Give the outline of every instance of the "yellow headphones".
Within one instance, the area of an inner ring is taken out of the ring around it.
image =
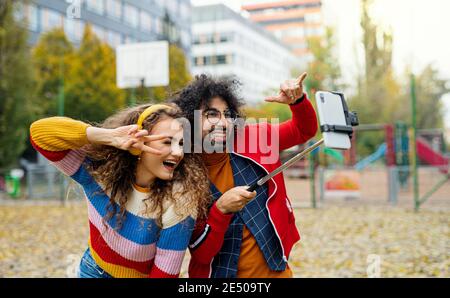
[[[172,109],[173,107],[163,104],[156,104],[149,107],[142,112],[139,117],[137,122],[138,128],[140,131],[143,127],[142,126],[145,119],[151,115],[153,113],[160,110],[165,110]],[[141,150],[134,148],[132,148],[128,151],[132,154],[138,156],[141,154]]]

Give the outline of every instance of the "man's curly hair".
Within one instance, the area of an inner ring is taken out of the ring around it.
[[[242,84],[235,78],[227,76],[215,78],[205,74],[202,74],[195,77],[193,81],[181,90],[175,93],[172,102],[181,108],[183,114],[193,125],[194,121],[194,111],[201,109],[208,105],[211,100],[216,97],[219,97],[226,102],[230,110],[239,115],[242,115],[240,109],[244,104],[243,99],[238,96],[238,90]]]

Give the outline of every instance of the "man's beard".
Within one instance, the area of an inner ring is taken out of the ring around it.
[[[232,130],[227,130],[226,128],[222,127],[212,127],[206,137],[207,141],[205,143],[204,141],[204,146],[210,146],[213,148],[205,148],[207,152],[211,152],[211,151],[219,153],[229,152],[232,148],[229,148],[232,143]],[[214,134],[223,134],[224,138],[222,140],[216,141],[215,138]]]

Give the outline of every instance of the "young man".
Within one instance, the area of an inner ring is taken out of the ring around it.
[[[200,126],[202,139],[202,158],[208,170],[213,199],[207,219],[197,222],[190,245],[191,259],[189,266],[189,277],[241,278],[250,277],[264,278],[279,277],[292,277],[292,273],[288,265],[288,258],[293,245],[300,239],[291,205],[287,196],[282,173],[276,176],[254,192],[247,192],[247,187],[280,165],[279,152],[295,145],[304,143],[315,135],[317,130],[317,119],[314,109],[303,90],[304,73],[296,80],[289,80],[282,84],[278,95],[266,98],[266,101],[288,104],[292,112],[292,120],[279,124],[262,123],[243,126],[240,134],[232,129],[238,116],[243,103],[236,95],[237,82],[230,79],[214,79],[205,75],[198,76],[192,83],[178,93],[174,101],[182,109],[194,128]],[[220,153],[225,148],[231,148],[231,151]],[[269,142],[261,142],[265,135]],[[269,157],[275,152],[275,161]],[[231,130],[232,140],[228,134]]]

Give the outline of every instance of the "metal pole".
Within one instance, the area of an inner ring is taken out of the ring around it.
[[[132,107],[136,105],[136,89],[134,86],[131,90],[131,95],[129,104],[131,105],[129,106],[133,106]]]
[[[63,66],[63,61],[61,58],[60,65],[60,82],[58,90],[58,115],[60,116],[64,116],[65,94],[64,96],[64,75],[63,70],[64,64]]]
[[[417,147],[416,143],[417,133],[417,123],[416,115],[417,111],[416,102],[417,101],[416,97],[416,93],[415,78],[414,74],[411,74],[411,79],[410,77],[411,83],[410,82],[411,91],[410,89],[411,95],[412,121],[412,160],[411,160],[413,176],[413,180],[414,202],[414,207],[416,212],[418,211],[420,206],[419,189],[419,185],[417,163]]]
[[[309,170],[310,182],[310,186],[311,200],[312,208],[316,208],[316,198],[315,181],[315,177],[314,168],[315,156],[314,158],[313,154],[310,154],[308,159],[309,161]]]
[[[60,83],[58,91],[58,115],[60,116],[64,116],[65,95],[64,86],[64,71],[63,73],[64,66],[64,62],[63,58],[61,58],[60,63]],[[54,179],[54,175],[49,172],[51,168],[47,167],[46,166],[47,177],[49,185],[49,189],[51,188],[50,186],[54,183],[55,183]],[[60,197],[63,207],[64,205],[64,186],[61,180],[58,181],[61,190],[60,193]]]

